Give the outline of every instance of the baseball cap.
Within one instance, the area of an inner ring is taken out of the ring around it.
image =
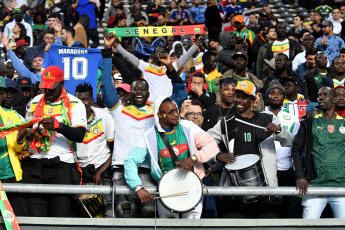
[[[8,88],[6,87],[5,78],[2,76],[0,76],[0,88]]]
[[[307,117],[308,113],[312,111],[316,111],[319,105],[319,104],[315,102],[312,102],[308,104],[306,108],[306,114],[301,118],[306,119],[307,119]]]
[[[244,17],[241,15],[236,15],[234,18],[234,22],[237,22],[244,23]]]
[[[320,26],[329,26],[333,27],[333,23],[329,20],[324,20],[321,24],[320,22]]]
[[[298,81],[295,77],[291,76],[287,76],[289,77],[283,77],[279,80],[282,85],[285,85],[283,84],[287,81],[290,81],[296,84],[297,85],[298,85]]]
[[[240,81],[242,82],[238,82],[237,87],[236,85],[235,91],[238,90],[243,92],[247,94],[247,95],[254,96],[255,98],[256,88],[255,86],[252,82],[248,81]]]
[[[16,81],[17,86],[20,88],[24,87],[28,87],[30,88],[32,87],[31,84],[32,83],[30,78],[26,77],[19,77]]]
[[[269,68],[273,68],[271,69],[276,70],[275,65],[275,58],[273,58],[270,60],[264,59],[265,63],[271,67]]]
[[[234,60],[238,57],[242,57],[246,59],[247,60],[248,60],[248,56],[246,52],[240,51],[239,51],[233,55],[232,58]]]
[[[6,89],[7,88],[11,88],[15,90],[16,91],[18,91],[16,87],[17,87],[16,83],[11,79],[9,78],[5,78]]]
[[[16,42],[16,48],[17,48],[23,45],[29,45],[29,43],[28,43],[23,39],[19,40]]]
[[[131,88],[129,84],[123,83],[121,85],[120,83],[117,87],[116,85],[116,88],[120,88],[124,90],[129,93],[130,92],[130,88]]]
[[[60,67],[56,66],[50,66],[46,68],[45,68],[44,72],[43,70],[40,86],[40,88],[53,89],[57,88],[60,82],[64,80],[64,75],[63,71]]]

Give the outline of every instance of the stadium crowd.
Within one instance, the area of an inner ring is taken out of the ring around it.
[[[0,128],[11,126],[14,131],[0,139],[0,179],[2,183],[65,184],[128,185],[138,195],[108,195],[85,198],[68,195],[9,193],[8,197],[16,216],[65,217],[86,215],[79,200],[90,201],[94,217],[113,217],[113,207],[117,218],[144,217],[155,217],[156,209],[160,218],[182,217],[187,218],[318,218],[322,215],[345,219],[345,197],[306,195],[309,187],[345,187],[345,19],[345,4],[332,0],[301,1],[294,3],[287,0],[273,2],[289,5],[297,4],[306,11],[293,15],[293,26],[279,21],[266,1],[224,0],[170,1],[167,8],[160,0],[149,1],[135,0],[129,8],[120,0],[113,0],[108,3],[104,0],[12,0],[0,2],[1,42],[0,83]],[[244,186],[239,178],[233,178],[232,170],[241,171],[249,166],[259,167],[251,172],[262,179],[252,180],[247,186],[295,186],[300,193],[301,197],[261,196],[224,197],[202,196],[196,206],[180,215],[169,211],[169,207],[149,194],[144,187],[155,186],[165,173],[177,168],[185,172],[193,171],[206,186]],[[108,28],[205,25],[207,32],[182,36],[118,37],[113,33],[99,34],[98,27],[106,23]],[[256,157],[259,159],[248,166],[232,169],[232,164],[246,165]],[[262,9],[248,14],[243,13],[257,8]],[[322,213],[327,205],[332,209]]]

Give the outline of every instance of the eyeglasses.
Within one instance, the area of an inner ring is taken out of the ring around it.
[[[173,115],[175,113],[179,114],[180,113],[180,109],[178,108],[176,109],[172,109],[168,111],[161,111],[160,113],[166,114],[169,115]]]
[[[194,112],[189,112],[185,115],[192,117],[194,117],[195,119],[195,117],[199,118],[202,117],[202,112],[196,112],[198,113]]]

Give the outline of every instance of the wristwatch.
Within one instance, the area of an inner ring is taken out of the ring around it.
[[[191,155],[191,158],[194,163],[198,161],[198,160],[197,156],[193,155]]]
[[[143,185],[139,185],[135,187],[135,192],[137,192],[145,187],[141,186]]]

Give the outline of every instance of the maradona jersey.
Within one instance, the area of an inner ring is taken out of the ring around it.
[[[49,66],[54,65],[59,66],[64,72],[65,87],[70,94],[74,95],[76,87],[79,83],[87,82],[91,84],[93,88],[93,98],[96,98],[97,88],[97,72],[102,63],[101,49],[89,49],[73,47],[62,46],[53,44],[50,49],[45,55],[42,67],[45,68]]]

